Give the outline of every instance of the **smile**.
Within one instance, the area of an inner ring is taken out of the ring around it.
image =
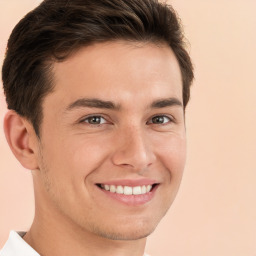
[[[126,185],[121,185],[115,184],[117,185],[109,184],[96,184],[99,190],[102,191],[105,196],[128,206],[137,206],[142,205],[152,200],[155,195],[156,191],[160,184],[158,183],[153,183],[155,184],[141,185],[135,185],[133,184],[132,186]]]
[[[152,189],[154,185],[147,185],[131,187],[131,186],[113,185],[108,185],[100,184],[97,186],[99,186],[103,189],[112,193],[122,194],[127,195],[139,195],[149,193]]]

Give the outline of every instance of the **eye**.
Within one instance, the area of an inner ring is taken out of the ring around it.
[[[158,115],[160,116],[155,116],[147,123],[154,124],[164,124],[169,123],[173,121],[172,118],[169,117],[164,115]]]
[[[106,119],[101,116],[90,116],[82,120],[82,122],[85,122],[92,125],[98,125],[102,124],[107,123]]]

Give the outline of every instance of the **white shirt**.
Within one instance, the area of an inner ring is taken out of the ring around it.
[[[3,248],[0,251],[0,256],[40,256],[30,245],[25,242],[26,241],[21,238],[25,235],[25,232],[16,232],[12,230],[13,231],[10,231],[9,237]],[[144,254],[144,256],[148,256],[150,255]]]
[[[19,232],[11,231],[8,239],[4,246],[0,252],[0,256],[40,256],[30,245],[25,242],[26,241],[21,238],[25,235],[25,232]]]

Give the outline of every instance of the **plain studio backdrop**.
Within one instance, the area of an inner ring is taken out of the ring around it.
[[[168,213],[148,240],[146,251],[154,256],[256,256],[256,118],[256,0],[170,0],[183,22],[185,33],[190,43],[189,49],[194,63],[196,79],[192,87],[192,97],[187,109],[186,120],[188,143],[188,157],[183,179],[177,198]],[[32,180],[30,171],[23,169],[11,152],[5,140],[2,123],[6,108],[3,92],[1,87],[0,94],[0,246],[1,248],[8,237],[9,229],[20,230],[27,230],[32,222],[34,212]],[[0,0],[0,61],[2,65],[8,37],[14,26],[27,12],[35,7],[41,1],[31,0]]]

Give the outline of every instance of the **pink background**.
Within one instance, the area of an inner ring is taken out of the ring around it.
[[[192,99],[188,106],[187,115],[188,158],[183,180],[179,193],[171,209],[155,231],[148,240],[147,251],[154,256],[166,255],[181,256],[217,256],[256,256],[256,250],[256,100],[256,0],[192,0],[171,0],[170,2],[178,12],[183,22],[185,31],[191,45],[190,50],[194,62],[196,79],[192,88]],[[32,180],[30,171],[23,169],[13,155],[7,145],[1,124],[0,131],[0,248],[4,244],[10,229],[19,230],[27,230],[32,222],[34,210]],[[37,5],[41,1],[31,0],[0,0],[0,62],[2,63],[8,37],[13,27],[26,13]],[[2,89],[0,89],[0,122],[2,123],[6,108]]]

